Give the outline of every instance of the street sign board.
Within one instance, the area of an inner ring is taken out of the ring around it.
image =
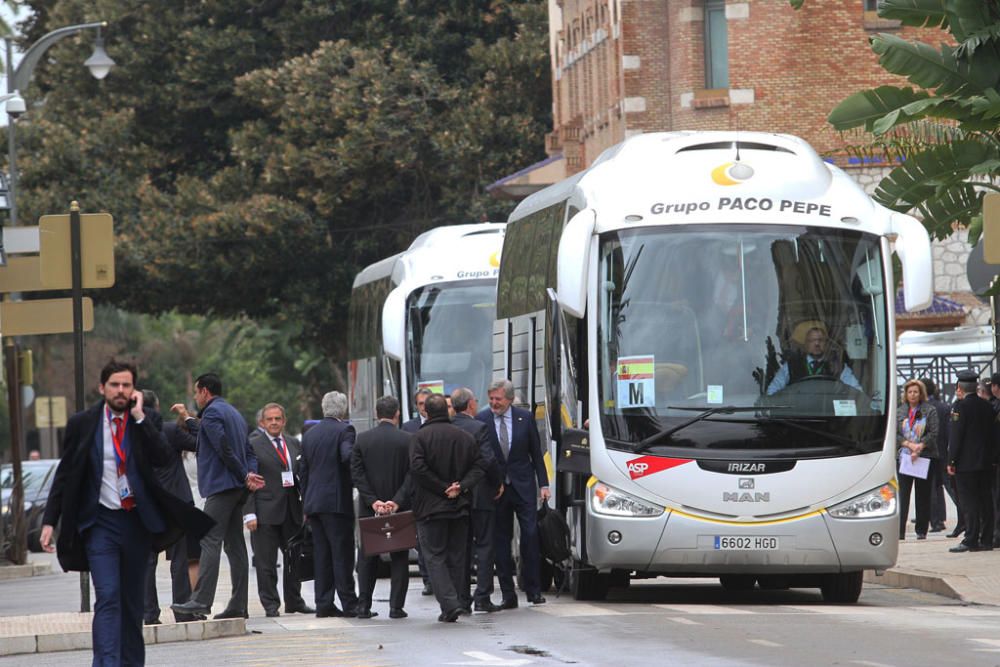
[[[39,227],[35,226],[27,226],[23,227],[3,227],[3,247],[6,254],[38,253],[40,250],[39,231]]]
[[[0,303],[0,335],[8,336],[73,333],[72,299],[66,297],[60,299],[45,299],[29,301],[5,302]],[[93,300],[85,296],[82,300],[83,312],[83,331],[92,331],[94,324]]]
[[[41,266],[40,257],[36,255],[8,256],[6,265],[0,267],[0,293],[7,293],[41,291],[53,289],[42,284],[41,277]]]
[[[81,265],[82,287],[88,289],[111,287],[115,283],[113,220],[111,215],[106,213],[81,214]],[[39,223],[40,235],[41,282],[48,289],[72,289],[70,222],[70,214],[41,216]]]
[[[36,428],[61,428],[66,426],[67,416],[66,396],[38,396],[35,400],[35,406]]]

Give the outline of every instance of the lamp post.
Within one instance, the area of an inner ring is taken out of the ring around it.
[[[108,25],[105,21],[63,27],[47,33],[25,51],[18,66],[14,68],[12,40],[5,37],[7,94],[0,97],[0,102],[6,101],[5,110],[9,116],[8,139],[9,179],[7,185],[7,203],[9,207],[11,227],[18,224],[16,195],[18,182],[16,160],[15,121],[28,109],[19,92],[27,89],[36,65],[50,47],[61,40],[86,30],[97,30],[94,52],[84,63],[96,79],[103,79],[115,64],[105,51],[100,30]],[[24,540],[23,513],[23,492],[20,467],[23,434],[21,401],[17,370],[19,347],[15,339],[7,338],[4,342],[7,367],[8,401],[11,425],[11,452],[13,461],[14,489],[11,505],[14,511],[15,543],[18,549]],[[83,571],[80,576],[81,600],[81,611],[90,611],[90,589],[89,574]],[[83,391],[78,380],[76,401],[77,411],[84,409]],[[7,263],[0,236],[0,265]],[[78,364],[77,375],[82,372]]]

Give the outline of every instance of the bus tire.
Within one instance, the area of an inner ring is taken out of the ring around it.
[[[820,588],[824,601],[830,603],[855,603],[859,599],[863,585],[863,571],[858,571],[829,575]]]
[[[570,574],[570,588],[575,600],[582,600],[601,601],[607,597],[609,586],[609,576],[600,573],[595,569],[584,566],[578,561],[574,561],[574,566]]]
[[[719,577],[720,583],[725,590],[734,592],[739,591],[749,591],[754,589],[756,583],[756,579],[754,575],[740,575],[734,574],[732,575],[723,575]]]

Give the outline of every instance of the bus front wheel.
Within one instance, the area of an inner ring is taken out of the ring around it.
[[[570,573],[570,588],[575,600],[590,600],[597,601],[604,600],[607,596],[609,585],[609,576],[601,573],[595,569],[584,565],[578,561],[574,560],[572,569]]]
[[[826,580],[820,587],[824,601],[832,603],[855,603],[859,599],[863,584],[863,571],[852,572],[828,575]]]

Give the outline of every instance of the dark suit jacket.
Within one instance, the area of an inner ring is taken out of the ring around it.
[[[87,410],[75,414],[68,420],[63,441],[64,454],[58,466],[44,513],[43,524],[60,526],[57,544],[58,559],[64,570],[90,570],[82,534],[96,519],[103,468],[103,413],[106,402],[102,401]],[[126,473],[136,499],[135,511],[151,534],[153,551],[162,550],[176,542],[187,532],[199,540],[215,523],[207,516],[188,503],[164,490],[153,471],[153,465],[170,462],[165,442],[149,417],[154,412],[150,411],[140,425],[129,414],[126,426]]]
[[[504,478],[498,458],[502,458],[502,454],[499,450],[499,442],[494,447],[494,441],[489,438],[488,425],[466,414],[458,413],[452,421],[453,425],[469,433],[475,437],[479,445],[485,468],[485,474],[483,479],[476,487],[473,497],[473,509],[491,511],[495,510],[495,503],[494,499]]]
[[[304,512],[308,515],[327,513],[354,516],[350,459],[356,436],[355,426],[343,421],[327,417],[312,427],[303,435],[300,474]]]
[[[477,414],[477,419],[487,425],[489,435],[498,453],[498,460],[505,479],[511,480],[505,493],[513,490],[525,502],[536,502],[538,494],[537,488],[548,486],[548,479],[540,443],[540,438],[532,414],[526,410],[511,406],[513,436],[510,443],[510,453],[504,462],[497,434],[495,418],[491,410],[486,409]]]
[[[202,409],[200,422],[189,420],[189,425],[195,422],[197,430],[197,453],[199,493],[204,498],[235,488],[244,488],[248,472],[257,472],[257,461],[247,441],[247,424],[238,411],[221,397],[215,397]]]
[[[417,432],[422,424],[423,423],[421,417],[417,417],[407,421],[402,424],[401,429],[405,432],[413,434]]]
[[[417,519],[459,518],[468,515],[471,503],[471,492],[480,482],[485,472],[485,468],[478,444],[473,436],[452,425],[446,416],[440,418],[428,419],[413,438],[410,462],[414,488],[413,510]],[[460,483],[461,493],[455,498],[448,498],[444,492],[455,480]]]
[[[287,469],[282,462],[270,437],[259,429],[255,429],[249,436],[249,442],[258,461],[258,473],[264,477],[265,486],[249,496],[244,507],[244,514],[255,514],[259,523],[269,525],[283,525],[290,513],[295,528],[302,526],[302,506],[299,486],[287,488],[282,486],[282,472]],[[298,439],[281,434],[288,449],[289,462],[294,475],[298,474],[300,467],[299,459],[301,448]]]
[[[995,417],[991,404],[973,393],[955,402],[951,417],[951,433],[949,438],[950,464],[955,466],[956,472],[973,472],[987,470],[992,464],[994,459]]]
[[[155,466],[155,472],[162,486],[170,493],[193,504],[193,495],[187,475],[183,465],[183,452],[188,451],[192,452],[196,451],[196,437],[183,428],[179,427],[175,421],[168,421],[163,424],[163,435],[169,448],[170,456],[170,463],[165,466]]]
[[[391,423],[381,422],[378,426],[358,435],[351,457],[351,470],[353,482],[358,491],[360,501],[359,516],[366,517],[375,516],[371,505],[377,500],[396,502],[401,512],[410,509],[412,493],[410,478],[410,451],[412,436],[403,432]]]

